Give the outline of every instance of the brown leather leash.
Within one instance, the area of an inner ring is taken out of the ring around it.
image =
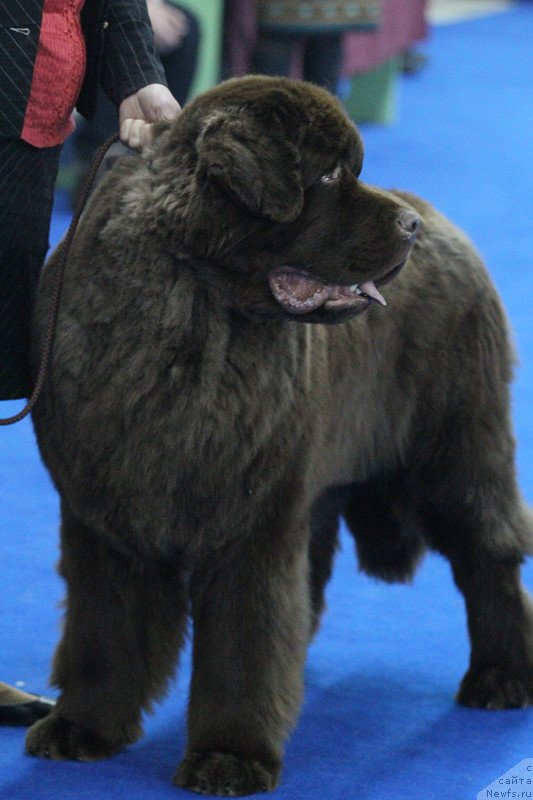
[[[66,236],[61,245],[61,256],[55,272],[53,286],[51,304],[48,319],[45,338],[41,355],[39,369],[34,389],[25,407],[19,413],[7,418],[0,418],[0,426],[10,425],[18,422],[28,415],[36,404],[41,392],[51,357],[55,332],[57,321],[66,262],[77,227],[95,178],[102,161],[107,151],[119,138],[119,134],[115,133],[100,146],[97,151],[85,180],[69,227]]]

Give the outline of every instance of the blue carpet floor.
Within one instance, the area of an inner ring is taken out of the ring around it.
[[[447,564],[435,555],[426,558],[413,587],[381,585],[357,574],[350,540],[345,535],[328,595],[329,610],[309,656],[306,672],[306,700],[299,724],[289,744],[282,786],[272,796],[283,800],[473,800],[481,789],[524,758],[533,757],[533,710],[494,713],[461,709],[452,698],[467,664],[468,651],[463,603],[452,583]],[[507,305],[521,359],[514,390],[514,417],[517,430],[520,483],[527,498],[533,503],[533,352],[531,232],[533,178],[530,139],[533,128],[532,68],[533,7],[525,2],[507,13],[437,29],[425,49],[431,62],[423,73],[402,83],[401,119],[394,128],[365,128],[367,156],[363,177],[370,182],[410,189],[428,198],[469,232],[484,256]],[[59,635],[61,585],[53,570],[57,549],[57,498],[38,457],[29,423],[0,431],[0,541],[2,560],[0,679],[23,682],[34,691],[45,691],[51,653]],[[38,761],[22,755],[24,731],[0,728],[0,797],[12,800],[168,800],[191,796],[169,785],[184,744],[185,703],[189,673],[187,653],[172,692],[146,723],[146,737],[113,760],[92,765]],[[57,208],[52,237],[57,241],[67,217]],[[533,590],[533,563],[524,568],[526,582]],[[0,412],[10,413],[18,404],[5,403]]]

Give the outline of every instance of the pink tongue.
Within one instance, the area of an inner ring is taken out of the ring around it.
[[[359,286],[360,291],[364,293],[382,305],[386,307],[386,301],[377,289],[372,281],[369,281],[364,283]]]
[[[271,290],[276,300],[287,310],[292,313],[299,314],[309,313],[322,306],[337,308],[355,306],[364,301],[363,293],[370,299],[386,306],[386,302],[371,280],[359,285],[359,294],[352,287],[334,284],[324,284],[303,273],[294,272],[281,270],[270,275],[269,280]]]

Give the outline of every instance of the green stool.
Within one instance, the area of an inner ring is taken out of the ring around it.
[[[200,28],[200,44],[197,68],[190,94],[191,98],[215,85],[220,79],[220,70],[223,20],[223,0],[175,0],[183,7],[191,11],[197,18]]]
[[[356,75],[350,80],[350,92],[343,102],[350,117],[354,122],[370,122],[388,125],[392,124],[396,120],[398,111],[398,104],[400,61],[399,57],[395,57],[377,68],[368,72]]]

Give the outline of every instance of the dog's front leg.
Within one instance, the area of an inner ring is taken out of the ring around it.
[[[29,754],[48,758],[92,761],[110,756],[137,739],[141,733],[141,711],[150,707],[151,701],[161,696],[174,669],[185,626],[187,607],[186,582],[178,567],[133,561],[111,549],[100,536],[77,520],[63,507],[61,572],[66,580],[68,590],[66,616],[62,641],[56,651],[53,681],[62,691],[57,704],[49,716],[35,723],[28,732],[26,747]]]
[[[307,536],[293,531],[285,537],[274,535],[248,539],[227,549],[223,556],[214,554],[210,563],[204,563],[192,577],[191,587],[194,630],[193,672],[188,723],[189,732],[187,754],[175,777],[177,785],[202,793],[225,796],[243,795],[273,789],[278,782],[284,741],[295,720],[301,701],[303,664],[309,632],[309,621]]]

